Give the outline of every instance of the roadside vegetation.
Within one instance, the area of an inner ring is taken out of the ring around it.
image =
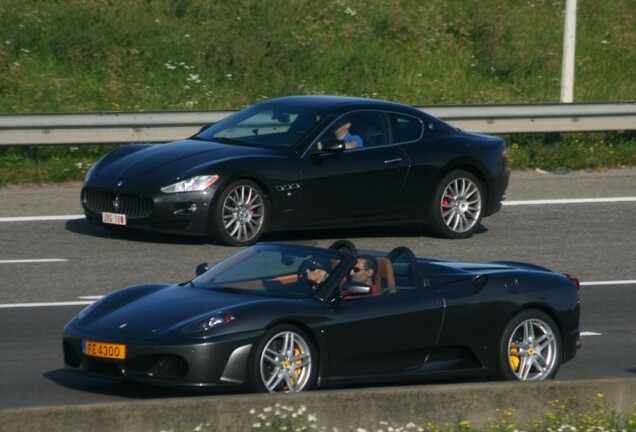
[[[585,407],[580,406],[575,400],[565,401],[553,400],[548,403],[549,407],[543,417],[529,422],[521,422],[517,420],[517,412],[513,409],[496,409],[495,415],[489,419],[484,426],[474,426],[469,420],[461,419],[430,421],[425,424],[411,422],[404,424],[396,424],[388,419],[370,429],[360,427],[348,428],[328,428],[320,424],[320,418],[305,406],[295,407],[281,404],[277,404],[259,410],[255,409],[250,410],[250,414],[254,418],[250,429],[254,432],[299,431],[351,432],[632,432],[636,431],[636,407],[626,414],[618,414],[606,407],[604,393],[597,393]],[[203,422],[188,430],[203,432],[218,430],[213,423]]]
[[[200,0],[80,0],[75,2],[3,0],[0,18],[0,113],[239,109],[264,99],[291,94],[336,94],[387,99],[418,106],[436,105],[553,103],[559,101],[564,0],[467,0],[451,2],[444,0],[330,0],[319,2],[304,0],[242,0],[235,2]],[[633,78],[633,65],[636,61],[636,16],[632,0],[581,0],[578,7],[576,56],[575,102],[636,101],[636,82]],[[513,169],[540,168],[548,170],[602,169],[636,164],[636,135],[635,131],[587,134],[519,135],[507,137]],[[0,147],[0,184],[81,179],[89,166],[109,146],[45,146],[34,148]]]

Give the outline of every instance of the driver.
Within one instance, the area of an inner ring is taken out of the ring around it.
[[[334,131],[336,138],[344,142],[346,149],[350,149],[359,147],[363,147],[363,141],[361,137],[350,133],[350,129],[353,124],[349,121],[342,121],[337,123]]]
[[[317,257],[309,257],[299,266],[298,273],[299,281],[310,288],[312,292],[316,291],[324,281],[328,278],[331,267],[329,260]]]

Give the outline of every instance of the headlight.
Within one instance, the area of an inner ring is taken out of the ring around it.
[[[161,188],[161,191],[165,193],[189,192],[196,191],[200,191],[204,190],[212,185],[219,179],[219,175],[208,175],[206,176],[199,176],[184,180]]]
[[[234,321],[236,318],[233,314],[229,313],[218,313],[213,316],[206,319],[189,325],[182,329],[182,333],[189,333],[202,332],[228,324]]]

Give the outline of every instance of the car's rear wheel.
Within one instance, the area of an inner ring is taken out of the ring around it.
[[[531,309],[520,312],[507,325],[501,340],[499,352],[499,367],[500,377],[506,380],[529,381],[537,381],[554,378],[561,364],[562,346],[560,333],[554,321],[546,314],[538,310]]]
[[[485,200],[484,186],[473,174],[463,170],[453,170],[443,177],[436,189],[434,196],[430,219],[431,228],[438,234],[444,237],[457,239],[471,237],[481,220],[483,207]]]
[[[232,246],[247,246],[255,243],[264,231],[270,215],[269,204],[260,187],[255,183],[249,180],[239,180],[229,185],[221,194],[215,205],[212,221],[212,233],[215,239]]]
[[[250,361],[252,387],[258,392],[283,393],[299,392],[312,387],[315,378],[317,359],[315,347],[306,334],[296,327],[289,325],[281,325],[272,328],[266,333],[255,348]]]

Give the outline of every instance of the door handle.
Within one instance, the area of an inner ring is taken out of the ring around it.
[[[399,158],[389,159],[385,160],[384,163],[387,164],[394,164],[402,161],[403,159],[401,157],[397,157]]]

